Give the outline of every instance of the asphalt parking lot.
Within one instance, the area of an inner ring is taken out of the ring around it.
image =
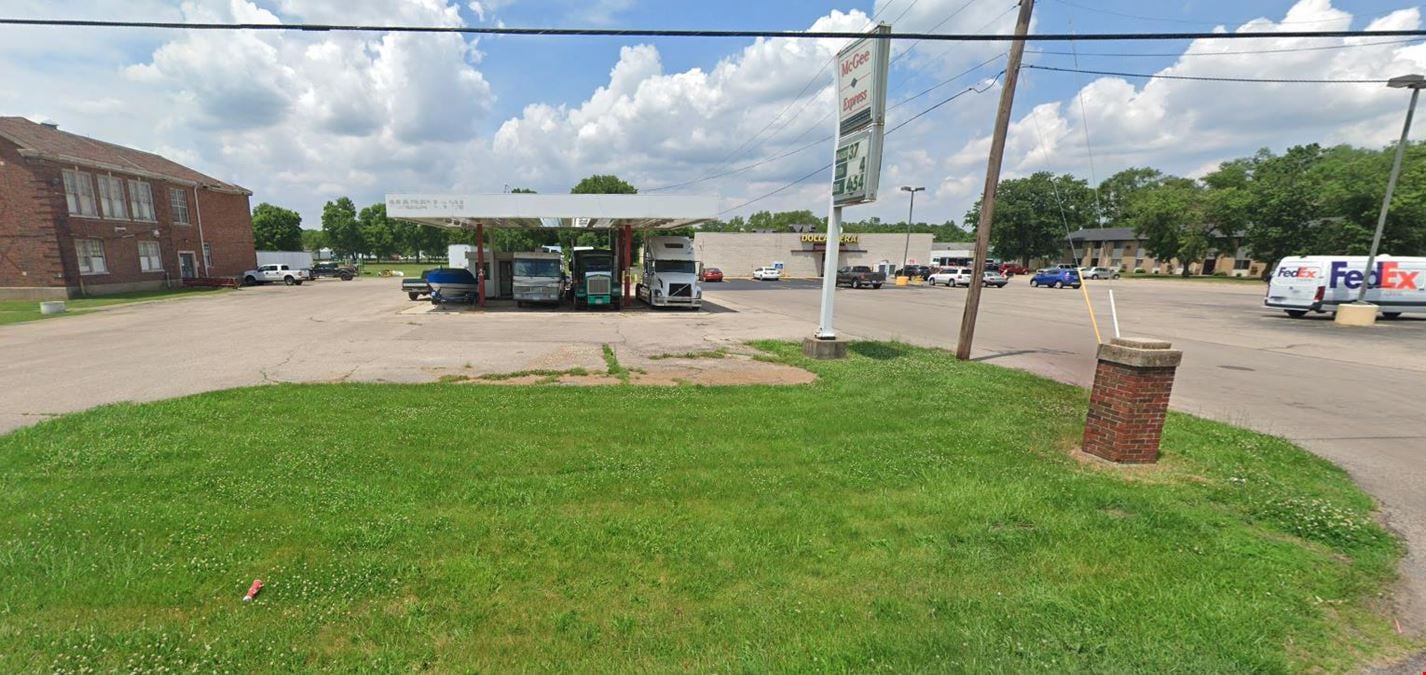
[[[816,328],[820,283],[814,280],[732,281],[707,286],[707,312],[596,312],[540,311],[437,312],[400,294],[398,279],[365,278],[350,282],[322,281],[297,287],[267,286],[219,295],[119,307],[77,316],[0,328],[0,432],[56,415],[114,402],[152,400],[223,388],[278,382],[380,381],[427,382],[453,374],[470,375],[531,369],[603,368],[602,345],[612,345],[623,359],[710,348],[757,338],[801,339]],[[1419,493],[1426,480],[1426,420],[1416,400],[1426,371],[1426,315],[1413,315],[1369,329],[1342,329],[1325,317],[1295,320],[1261,307],[1262,286],[1161,280],[1092,281],[1089,290],[1104,339],[1114,334],[1107,293],[1114,291],[1122,334],[1167,339],[1186,352],[1172,399],[1176,408],[1288,437],[1345,468],[1383,503],[1387,521],[1413,543],[1404,571],[1415,591],[1413,605],[1401,608],[1402,623],[1426,626],[1426,501]],[[1085,386],[1091,384],[1096,343],[1080,291],[1032,288],[1019,276],[1007,288],[985,290],[974,358]],[[966,288],[885,286],[881,289],[837,290],[837,327],[846,337],[901,340],[927,346],[954,347]]]

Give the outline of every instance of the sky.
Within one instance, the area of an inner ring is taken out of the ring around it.
[[[300,211],[306,227],[319,227],[322,204],[343,195],[364,206],[397,192],[497,193],[513,187],[564,193],[583,176],[613,172],[646,192],[718,195],[725,218],[761,210],[827,210],[830,171],[786,188],[831,161],[834,108],[830,62],[844,39],[767,39],[462,36],[373,33],[222,32],[0,26],[0,114],[58,123],[65,130],[159,153],[254,192],[253,203],[268,202]],[[1250,84],[1134,78],[1025,69],[1019,81],[1004,164],[1006,179],[1050,169],[1097,182],[1123,168],[1148,165],[1176,175],[1203,176],[1224,160],[1310,142],[1384,147],[1398,136],[1407,95],[1378,84]],[[323,23],[860,31],[881,20],[907,32],[1010,33],[1016,16],[1013,0],[725,0],[715,3],[672,0],[154,0],[0,0],[0,17],[272,23]],[[1007,45],[900,41],[893,46],[888,99],[888,129],[968,88],[982,92],[961,95],[888,135],[878,202],[847,209],[846,219],[903,220],[908,206],[901,184],[927,187],[916,199],[915,221],[961,221],[980,193]],[[1250,40],[1038,42],[1027,45],[1026,64],[1142,74],[1319,79],[1377,79],[1426,70],[1426,43],[1388,38],[1275,38]],[[1066,33],[1421,28],[1422,6],[1409,0],[1197,0],[1146,3],[1135,0],[1038,0],[1031,32]]]

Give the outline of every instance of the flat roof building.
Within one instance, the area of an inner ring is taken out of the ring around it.
[[[1179,259],[1161,260],[1155,258],[1143,247],[1144,238],[1128,227],[1080,229],[1069,234],[1069,239],[1079,257],[1076,261],[1066,254],[1063,262],[1089,267],[1100,266],[1115,269],[1124,273],[1177,274],[1182,272],[1183,264]],[[1252,259],[1239,241],[1240,236],[1222,234],[1215,229],[1210,233],[1213,245],[1203,260],[1188,261],[1189,273],[1206,275],[1221,274],[1227,276],[1258,277],[1265,273],[1267,263]]]
[[[40,300],[161,288],[192,278],[236,277],[256,265],[248,190],[211,177],[160,156],[62,131],[55,125],[37,123],[21,117],[0,117],[0,298]]]
[[[781,264],[786,278],[821,278],[828,243],[825,232],[746,233],[742,232],[696,232],[694,240],[695,252],[704,266],[718,268],[731,277],[750,277],[754,268]],[[841,238],[838,260],[840,266],[865,265],[889,275],[902,266],[903,258],[907,264],[930,264],[933,235],[928,233],[906,235],[902,233],[844,233]]]

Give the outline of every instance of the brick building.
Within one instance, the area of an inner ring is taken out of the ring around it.
[[[248,190],[208,176],[154,154],[99,141],[17,117],[0,117],[0,299],[53,299],[177,286],[186,278],[235,277],[256,265]]]
[[[1151,256],[1144,248],[1144,238],[1137,235],[1132,228],[1122,227],[1079,229],[1068,236],[1080,260],[1065,258],[1062,262],[1076,264],[1086,267],[1102,266],[1130,273],[1141,269],[1144,273],[1175,274],[1182,272],[1182,263],[1177,259],[1159,260]],[[1265,270],[1267,263],[1252,259],[1234,236],[1222,235],[1215,230],[1212,234],[1213,245],[1203,260],[1189,261],[1189,273],[1208,275],[1217,273],[1238,277],[1261,277]]]

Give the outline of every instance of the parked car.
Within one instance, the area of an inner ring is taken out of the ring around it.
[[[1095,266],[1097,267],[1082,268],[1081,273],[1084,278],[1097,280],[1110,279],[1119,279],[1121,275],[1118,270],[1110,268]]]
[[[351,281],[358,273],[357,269],[352,266],[328,261],[330,262],[319,262],[312,265],[310,272],[313,279],[325,277],[330,277],[339,278],[344,281]]]
[[[403,277],[401,283],[401,290],[408,295],[408,298],[413,301],[419,300],[424,296],[428,296],[432,293],[426,276],[435,270],[424,270],[419,277]]]
[[[310,272],[305,269],[295,269],[285,264],[264,264],[253,270],[246,271],[242,278],[244,285],[253,285],[282,282],[287,285],[300,285],[305,281],[311,278]]]
[[[1073,269],[1047,268],[1036,272],[1029,282],[1032,287],[1044,287],[1059,288],[1063,287],[1080,288],[1081,282],[1078,271]]]
[[[1022,275],[1029,274],[1030,270],[1024,266],[1017,263],[1002,263],[1000,271],[1008,278],[1010,278],[1016,275]]]
[[[945,267],[927,277],[928,284],[933,286],[940,284],[948,287],[964,285],[969,286],[972,279],[973,269],[966,267]]]
[[[919,277],[926,280],[933,272],[931,267],[924,265],[908,265],[903,268],[896,271],[896,276],[905,276],[911,278]]]
[[[835,283],[839,286],[845,285],[854,288],[869,286],[874,289],[879,289],[885,281],[884,273],[874,271],[868,266],[847,266],[840,268],[837,272]]]
[[[776,281],[781,279],[781,269],[774,267],[757,267],[753,272],[753,278],[760,281],[767,280]]]
[[[724,278],[723,272],[719,268],[711,267],[706,267],[699,274],[699,280],[705,282],[722,282]]]
[[[990,271],[988,270],[983,273],[983,282],[985,286],[992,286],[998,288],[1004,288],[1008,283],[1008,278],[999,271]]]

